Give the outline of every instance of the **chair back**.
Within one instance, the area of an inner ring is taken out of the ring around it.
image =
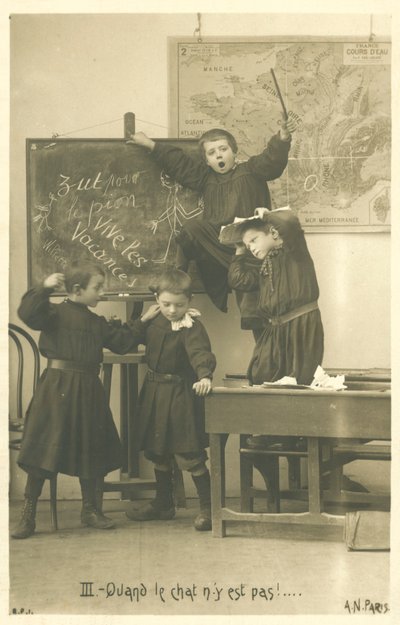
[[[16,359],[13,367],[10,366],[10,383],[11,387],[10,394],[9,419],[9,431],[13,433],[8,446],[12,449],[19,449],[22,438],[23,429],[26,410],[25,407],[25,397],[29,395],[29,399],[34,394],[40,375],[40,354],[36,342],[26,330],[15,324],[9,322],[8,327],[8,333],[12,344],[15,348]],[[10,362],[12,353],[10,348]]]

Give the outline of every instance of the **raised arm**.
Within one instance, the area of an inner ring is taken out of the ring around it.
[[[23,297],[17,312],[20,319],[29,327],[33,330],[42,330],[49,329],[54,326],[57,317],[56,308],[53,304],[51,304],[49,299],[54,290],[51,288],[40,287],[28,290]]]
[[[42,287],[32,288],[23,296],[22,300],[17,312],[20,319],[29,327],[34,330],[42,330],[49,329],[55,325],[57,318],[57,306],[50,303],[50,296],[58,289],[63,288],[64,284],[64,276],[60,273],[53,273],[44,280]]]
[[[103,317],[104,324],[103,327],[103,346],[115,353],[120,354],[124,354],[135,351],[138,346],[142,344],[145,344],[146,338],[145,332],[146,324],[142,323],[140,319],[133,322],[124,323],[112,321],[107,322]]]
[[[265,180],[273,180],[280,177],[287,165],[288,161],[288,156],[291,144],[290,140],[282,140],[279,133],[272,136],[263,152],[261,154],[251,157],[247,162],[248,167],[251,169],[252,173],[263,178]]]
[[[296,129],[296,121],[289,119],[285,119],[282,114],[281,128],[279,132],[271,137],[264,151],[260,154],[250,158],[247,164],[254,174],[261,177],[265,180],[273,180],[280,177],[287,165],[289,152],[291,144],[291,133]]]
[[[242,251],[241,246],[238,246],[237,254],[232,259],[228,272],[228,282],[230,287],[238,291],[255,291],[259,289],[259,281],[260,277],[259,270],[259,266],[255,265],[253,259],[251,258],[253,262],[249,262],[249,257],[247,253]]]
[[[184,186],[196,191],[201,191],[204,185],[208,172],[207,165],[200,160],[194,159],[179,147],[160,142],[156,142],[152,154],[158,163],[173,180]]]
[[[183,186],[199,191],[203,188],[204,182],[208,172],[207,165],[200,160],[194,159],[186,153],[179,147],[153,140],[148,137],[142,132],[132,134],[128,143],[139,145],[149,150],[154,158],[171,178]]]

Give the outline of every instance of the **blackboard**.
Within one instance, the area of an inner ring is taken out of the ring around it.
[[[106,272],[105,292],[109,294],[131,293],[135,294],[148,293],[148,284],[154,274],[173,263],[175,254],[174,235],[187,220],[201,218],[202,208],[200,200],[196,193],[177,184],[164,173],[147,150],[140,146],[129,144],[123,139],[26,139],[27,164],[28,282],[31,287],[40,284],[46,276],[54,272],[63,272],[72,261],[81,259],[96,261]],[[196,140],[160,140],[181,146],[196,158],[200,158]]]

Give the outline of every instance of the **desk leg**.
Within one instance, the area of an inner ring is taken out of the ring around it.
[[[127,474],[128,468],[129,438],[128,421],[129,423],[128,402],[128,364],[121,364],[120,369],[120,434],[122,449],[122,472]]]
[[[112,369],[113,365],[111,364],[104,364],[103,362],[102,369],[102,381],[105,393],[106,398],[108,403],[110,403],[111,382],[112,380]]]
[[[225,523],[222,519],[222,509],[225,505],[225,451],[220,434],[210,434],[210,460],[212,515],[212,531],[214,537],[225,537]]]
[[[309,514],[320,514],[321,512],[320,477],[320,469],[319,446],[319,439],[314,437],[308,437],[308,485],[309,507]]]
[[[338,466],[321,476],[323,497],[327,502],[331,498],[339,499],[341,495],[343,475],[343,466]],[[330,441],[321,445],[321,460],[327,462],[332,461],[333,457],[332,451],[333,447],[333,443]]]
[[[288,467],[288,474],[289,490],[297,490],[301,488],[301,481],[300,462],[300,458],[294,457],[287,457]]]
[[[241,499],[240,506],[241,512],[253,512],[253,507],[254,499],[251,495],[251,491],[253,484],[253,460],[245,454],[240,454],[240,491]],[[249,435],[247,434],[240,434],[240,448],[246,447],[246,440]]]
[[[127,397],[127,449],[128,477],[139,477],[139,453],[135,445],[135,436],[138,430],[137,425],[138,397],[138,366],[130,363],[128,366],[127,379],[127,387],[126,391]]]

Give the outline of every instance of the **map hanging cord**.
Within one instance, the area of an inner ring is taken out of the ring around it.
[[[122,121],[123,118],[119,118],[117,119],[90,126],[63,133],[52,133],[51,138],[55,139],[59,137],[65,137],[72,134],[94,128]],[[169,127],[159,124],[146,120],[136,118],[137,120],[150,125],[155,126],[165,129]]]
[[[370,18],[370,27],[369,42],[375,41],[374,40],[376,35],[374,34],[372,30],[373,22],[373,16],[371,13]]]
[[[201,13],[197,13],[197,17],[198,25],[196,29],[194,31],[193,36],[196,36],[196,32],[198,36],[197,39],[198,43],[202,43],[201,28]]]

